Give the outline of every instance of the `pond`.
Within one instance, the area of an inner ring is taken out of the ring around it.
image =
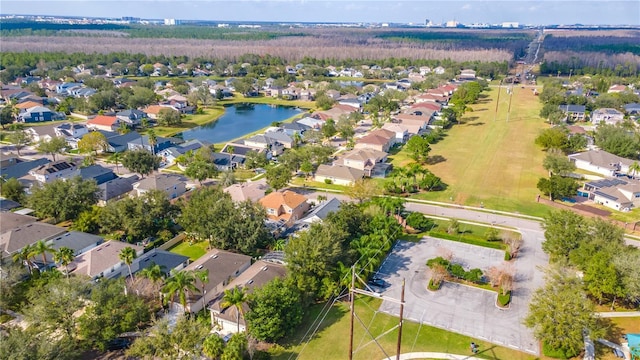
[[[261,104],[242,103],[225,106],[225,113],[217,120],[209,124],[185,131],[181,135],[184,140],[198,139],[212,143],[217,143],[226,142],[243,136],[249,133],[259,130],[268,126],[274,122],[283,121],[304,111],[295,107],[268,105],[270,104]]]

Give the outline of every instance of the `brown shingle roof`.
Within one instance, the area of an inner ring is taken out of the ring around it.
[[[40,240],[46,240],[66,232],[64,228],[44,223],[36,222],[16,227],[5,232],[0,235],[0,248],[7,254],[12,254],[26,246],[31,245]]]
[[[101,125],[106,126],[111,126],[117,121],[117,117],[115,116],[111,116],[99,115],[94,118],[87,121],[87,124]]]
[[[292,209],[296,208],[303,203],[307,201],[306,197],[289,190],[285,190],[284,192],[275,191],[271,193],[258,201],[266,208],[276,209],[284,205]]]

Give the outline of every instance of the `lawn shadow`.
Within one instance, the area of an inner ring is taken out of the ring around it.
[[[446,160],[447,159],[440,155],[432,155],[434,156],[429,156],[426,162],[429,165],[433,165],[446,161]]]
[[[472,122],[479,119],[479,116],[468,116],[470,117],[466,117],[458,122],[458,123],[462,125],[462,124],[467,125]]]
[[[324,316],[326,310],[325,303],[319,303],[311,306],[311,308],[306,313],[299,327],[300,332],[295,332],[293,336],[285,339],[280,344],[289,350],[285,352],[292,353],[297,353],[289,349],[302,343],[311,341],[325,329],[329,327],[341,319],[348,312],[348,308],[344,306],[337,306],[337,303],[332,306],[328,311],[328,313]],[[314,329],[311,337],[305,332],[309,329]],[[348,300],[348,297],[343,297],[343,300]]]
[[[497,348],[497,346],[496,345],[492,345],[492,346],[484,350],[479,351],[473,356],[477,356],[482,354],[482,356],[488,359],[500,359],[493,349]]]
[[[465,124],[468,126],[480,126],[486,124],[483,122],[478,122],[476,123],[471,123]]]

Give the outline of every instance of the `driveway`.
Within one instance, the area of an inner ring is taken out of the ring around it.
[[[522,324],[532,292],[544,283],[540,267],[547,263],[547,258],[541,249],[542,232],[524,230],[523,235],[524,244],[519,256],[514,262],[516,281],[510,308],[506,310],[497,308],[495,304],[497,294],[494,292],[454,283],[444,283],[440,290],[433,292],[426,289],[429,278],[426,260],[441,255],[440,247],[453,252],[453,261],[462,265],[467,269],[476,268],[486,270],[503,262],[504,251],[444,240],[426,237],[417,243],[399,241],[378,271],[380,276],[392,284],[383,294],[399,299],[402,279],[406,280],[405,302],[405,317],[411,320],[463,334],[533,354],[539,355],[538,344],[531,331]],[[399,305],[385,300],[379,310],[395,316],[399,316]]]

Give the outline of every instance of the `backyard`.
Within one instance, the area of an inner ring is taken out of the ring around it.
[[[499,346],[466,336],[405,320],[402,333],[402,353],[426,351],[470,355],[469,345],[472,341],[479,345],[480,352],[476,356],[490,359],[506,359],[515,360],[534,359],[535,357],[521,352]],[[281,360],[293,358],[304,359],[317,359],[320,353],[323,359],[344,359],[348,357],[349,326],[348,303],[340,303],[333,306],[324,320],[320,325],[318,332],[312,340],[298,345],[303,331],[298,331],[295,337],[289,340],[290,345],[279,349],[274,349],[274,359]],[[372,335],[379,337],[378,341],[384,352],[374,343],[356,318],[354,327],[354,359],[379,360],[395,354],[398,330],[388,331],[398,324],[398,318],[375,311],[380,307],[381,300],[358,296],[355,303],[356,314],[363,323],[367,325]],[[321,309],[321,305],[315,305],[305,317],[304,324],[311,324],[316,318]]]
[[[191,244],[189,241],[184,241],[169,249],[170,253],[171,252],[189,257],[191,261],[196,260],[202,256],[207,252],[209,245],[207,241],[203,241]]]
[[[509,105],[509,98],[504,88],[501,91],[497,117],[495,111],[498,92],[498,87],[492,87],[484,93],[488,96],[472,106],[473,111],[468,111],[459,124],[453,126],[439,142],[431,145],[430,157],[441,160],[427,167],[447,184],[447,189],[443,191],[418,194],[417,198],[455,203],[523,213],[538,216],[546,215],[548,207],[535,202],[538,191],[536,187],[539,178],[546,175],[542,165],[544,152],[534,144],[534,139],[546,125],[538,115],[541,105],[538,99],[530,88],[525,89],[514,87],[510,115],[507,122],[507,112]],[[397,154],[389,156],[394,166],[402,166],[412,162],[405,150],[400,150]]]

